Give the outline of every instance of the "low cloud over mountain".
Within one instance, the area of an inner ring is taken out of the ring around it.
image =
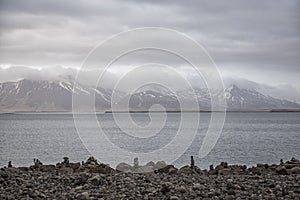
[[[227,88],[223,91],[215,90],[210,94],[207,89],[202,88],[198,88],[194,90],[180,90],[173,92],[166,89],[148,87],[131,93],[127,93],[123,91],[112,91],[111,89],[98,87],[96,88],[91,87],[64,81],[30,80],[26,79],[15,82],[6,82],[0,84],[0,108],[1,112],[21,111],[72,111],[72,96],[76,99],[78,107],[76,111],[91,111],[93,106],[99,111],[111,110],[112,93],[117,96],[118,101],[113,101],[113,103],[118,105],[118,108],[126,110],[126,99],[129,99],[129,110],[148,110],[154,105],[159,104],[167,110],[179,110],[180,108],[178,97],[187,103],[196,98],[199,105],[200,110],[211,110],[211,97],[220,100],[225,99],[227,103],[227,110],[239,111],[258,110],[287,109],[300,109],[300,104],[295,103],[287,100],[281,100],[261,93],[253,89],[244,89],[234,85]],[[89,104],[90,100],[94,98],[95,94],[95,100],[93,104]]]

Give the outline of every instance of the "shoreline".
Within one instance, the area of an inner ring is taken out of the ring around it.
[[[0,199],[19,199],[23,198],[30,199],[126,199],[211,199],[235,199],[239,198],[262,199],[300,199],[300,161],[292,157],[292,160],[284,162],[281,160],[279,164],[258,164],[253,167],[248,167],[244,165],[228,165],[225,161],[216,166],[210,166],[210,169],[201,169],[194,165],[193,158],[191,160],[191,164],[178,168],[160,161],[156,163],[150,162],[143,166],[139,166],[137,160],[134,167],[125,163],[121,163],[114,169],[90,157],[86,162],[82,163],[78,162],[74,163],[69,162],[68,158],[64,158],[63,162],[51,165],[43,165],[40,161],[35,160],[34,165],[27,167],[3,167],[0,171]]]
[[[252,113],[250,112],[257,113],[296,113],[300,112],[300,110],[286,109],[264,109],[260,110],[231,110],[221,111],[215,110],[217,111],[205,110],[183,110],[185,111],[177,110],[168,110],[164,111],[156,110],[151,111],[147,110],[139,110],[121,111],[123,110],[117,111],[112,111],[108,110],[104,111],[97,111],[93,112],[87,111],[78,112],[66,111],[58,111],[60,110],[54,111],[6,111],[0,112],[0,114],[4,114],[2,115],[9,114],[96,114],[102,114],[123,113],[215,113],[223,112],[236,113]]]

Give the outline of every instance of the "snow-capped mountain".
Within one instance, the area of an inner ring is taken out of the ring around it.
[[[228,110],[257,110],[284,109],[299,109],[300,105],[296,103],[286,100],[282,100],[271,97],[260,93],[255,90],[243,89],[240,88],[235,85],[225,89],[224,96],[226,100]]]
[[[174,91],[170,91],[167,89],[162,89],[155,87],[153,89],[150,87],[128,94],[124,92],[110,90],[99,87],[95,88],[64,81],[30,80],[26,79],[15,82],[10,82],[0,83],[0,112],[23,111],[72,111],[72,95],[78,99],[78,104],[81,111],[91,111],[91,106],[84,100],[89,99],[95,95],[95,106],[96,110],[103,111],[111,109],[112,95],[114,91],[113,107],[124,111],[128,103],[130,110],[147,110],[157,103],[162,106],[167,110],[180,110],[180,101],[184,101],[186,105],[193,101],[197,100],[200,110],[210,110],[211,100],[213,98],[220,100],[226,100],[227,104],[227,110],[232,110],[236,111],[243,110],[260,110],[283,109],[300,109],[300,104],[285,100],[277,99],[267,95],[260,93],[255,90],[243,89],[235,85],[230,86],[223,91],[214,90],[211,95],[207,89],[202,89]]]
[[[91,88],[84,87],[77,84],[75,85],[69,82],[50,81],[40,80],[31,80],[26,79],[16,82],[6,82],[0,84],[0,110],[3,111],[68,111],[72,110],[72,94],[82,99],[88,98],[92,93]],[[96,107],[99,107],[103,109],[108,109],[110,105],[110,92],[101,88],[96,88],[95,91]],[[84,100],[81,108],[85,109]]]

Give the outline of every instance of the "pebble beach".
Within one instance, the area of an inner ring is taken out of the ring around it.
[[[34,165],[27,167],[18,167],[10,166],[1,168],[0,173],[0,199],[103,199],[170,199],[174,200],[181,199],[292,199],[300,199],[300,160],[293,158],[288,161],[282,161],[277,164],[258,164],[252,167],[248,167],[244,165],[230,165],[224,161],[217,166],[210,166],[210,169],[201,169],[193,164],[178,168],[167,164],[162,161],[156,163],[150,162],[143,166],[132,166],[125,163],[121,163],[114,169],[91,157],[85,162],[71,163],[66,157],[63,162],[52,165],[45,165],[40,162],[35,160]]]

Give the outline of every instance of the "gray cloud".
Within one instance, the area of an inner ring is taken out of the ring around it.
[[[0,0],[0,64],[6,64],[27,66],[48,67],[60,65],[71,67],[78,67],[91,49],[101,41],[116,33],[133,28],[147,26],[155,26],[171,28],[188,34],[206,47],[224,74],[233,74],[250,79],[260,77],[258,81],[275,83],[277,79],[281,83],[287,82],[300,90],[300,82],[295,79],[300,75],[300,4],[298,0],[282,1],[275,1],[271,0],[257,1],[235,0],[214,2],[206,0],[176,1],[171,0],[161,1],[116,1],[73,1],[69,0],[55,1],[47,0],[43,1],[31,0],[24,1],[10,0]],[[266,74],[257,76],[260,72]],[[273,81],[269,79],[272,75]]]

